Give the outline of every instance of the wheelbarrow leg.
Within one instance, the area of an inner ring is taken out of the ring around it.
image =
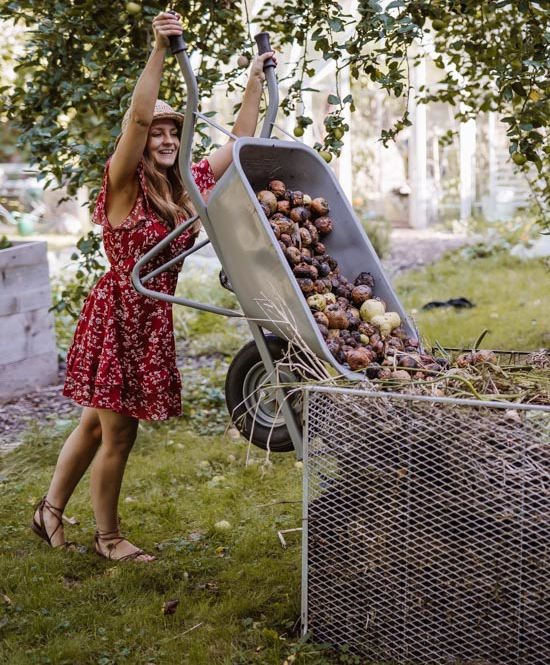
[[[297,423],[295,414],[288,399],[285,399],[285,394],[283,389],[277,389],[276,393],[278,402],[281,406],[281,411],[296,453],[297,460],[301,460],[303,456],[303,445],[301,429]],[[249,320],[249,326],[263,363],[268,374],[273,375],[275,371],[275,367],[263,332],[259,325]]]

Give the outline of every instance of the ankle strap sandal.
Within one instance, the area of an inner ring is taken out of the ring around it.
[[[94,544],[95,552],[100,556],[111,561],[121,562],[135,560],[142,556],[151,556],[141,549],[137,549],[129,554],[119,557],[113,556],[115,552],[117,545],[126,540],[126,537],[118,530],[107,532],[96,531],[94,538]],[[107,555],[101,550],[101,542],[107,542],[106,547],[108,551]],[[151,560],[155,560],[153,556]]]
[[[32,531],[46,542],[49,546],[53,547],[51,540],[62,525],[62,519],[63,509],[53,506],[44,496],[34,506],[33,520],[31,526]],[[48,534],[44,519],[44,510],[48,511],[57,518],[57,524],[51,534]],[[56,547],[66,547],[70,544],[65,541],[62,545]],[[39,521],[37,521],[35,515],[38,510]]]

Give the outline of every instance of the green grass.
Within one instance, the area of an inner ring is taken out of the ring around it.
[[[300,611],[300,535],[288,534],[288,550],[281,549],[276,530],[301,526],[301,473],[292,454],[274,455],[266,466],[264,452],[251,449],[252,464],[246,466],[247,448],[245,441],[224,436],[223,381],[229,355],[249,338],[238,325],[227,326],[224,318],[180,309],[182,331],[189,338],[191,356],[215,350],[219,354],[209,367],[184,369],[184,418],[161,424],[143,424],[125,476],[121,500],[122,527],[133,541],[159,556],[153,565],[113,565],[94,555],[91,549],[94,527],[85,477],[67,508],[67,514],[77,516],[81,525],[67,527],[67,536],[89,549],[76,552],[52,551],[28,530],[33,504],[47,488],[59,450],[68,432],[66,420],[57,427],[38,421],[29,431],[24,445],[0,461],[0,593],[0,662],[12,665],[238,665],[261,664],[353,665],[364,662],[299,640],[296,626]],[[457,253],[426,269],[400,276],[395,286],[407,309],[413,313],[424,339],[450,345],[471,345],[485,327],[492,331],[482,345],[490,348],[533,349],[547,344],[550,319],[548,297],[549,271],[539,262],[520,263],[501,255],[467,261]],[[424,312],[420,307],[429,300],[466,296],[477,304],[472,310],[441,309]],[[179,605],[174,615],[162,614],[163,602],[178,598]],[[232,528],[220,532],[214,524],[226,519]]]
[[[279,663],[298,637],[291,631],[300,611],[300,534],[288,535],[289,549],[282,550],[276,530],[300,526],[300,503],[286,503],[264,506],[275,501],[300,501],[301,470],[295,467],[294,455],[280,455],[265,465],[265,452],[251,450],[251,464],[245,465],[247,446],[242,439],[235,441],[227,437],[199,437],[186,429],[185,421],[166,424],[141,426],[138,441],[130,458],[121,497],[122,525],[132,540],[160,557],[153,565],[114,565],[95,556],[91,549],[94,527],[85,478],[67,507],[67,514],[78,516],[81,526],[66,526],[67,537],[89,548],[86,552],[54,552],[28,530],[32,504],[46,489],[65,431],[36,429],[19,449],[3,459],[0,484],[0,591],[11,600],[0,599],[0,662],[15,665],[37,663],[110,665],[116,663],[194,664]],[[172,616],[161,613],[164,601],[178,598],[178,609]],[[214,526],[221,520],[228,520],[232,529],[222,532]]]
[[[542,261],[536,260],[522,262],[501,253],[490,257],[468,260],[458,251],[449,255],[442,260],[421,270],[400,275],[394,282],[394,286],[406,310],[411,313],[427,346],[433,344],[436,340],[446,346],[470,347],[485,328],[490,330],[480,346],[495,349],[532,350],[550,346],[550,271]],[[466,297],[477,305],[470,309],[441,308],[423,311],[422,306],[432,300],[446,300],[458,297]]]

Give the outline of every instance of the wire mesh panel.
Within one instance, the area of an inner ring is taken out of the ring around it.
[[[550,409],[491,406],[461,400],[418,398],[406,395],[312,389],[307,396],[307,429],[305,449],[303,619],[314,640],[348,647],[374,661],[407,665],[549,665],[550,657]]]

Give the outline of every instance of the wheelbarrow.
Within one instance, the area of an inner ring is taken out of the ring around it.
[[[298,380],[285,358],[289,344],[295,341],[298,330],[301,344],[315,358],[326,363],[345,378],[357,381],[365,378],[364,372],[354,372],[332,357],[256,196],[273,179],[283,180],[289,189],[305,191],[313,198],[322,196],[328,201],[335,228],[324,240],[328,253],[336,259],[342,274],[352,277],[364,271],[370,272],[375,279],[375,293],[387,303],[389,309],[398,312],[408,335],[416,337],[414,328],[392,288],[373,247],[328,165],[313,149],[296,140],[270,139],[278,109],[279,97],[273,59],[265,61],[264,70],[268,91],[268,106],[259,138],[237,137],[198,111],[198,89],[183,37],[171,37],[171,48],[181,68],[186,87],[187,99],[179,153],[179,168],[189,196],[197,214],[178,227],[137,262],[132,274],[133,286],[143,295],[229,317],[246,317],[253,339],[243,346],[230,364],[225,381],[226,402],[231,418],[242,435],[259,447],[278,452],[295,450],[299,460],[302,456],[302,417],[298,392],[282,387]],[[236,311],[150,290],[145,285],[150,279],[208,244],[212,245],[235,294],[242,311]],[[232,163],[211,191],[206,204],[193,178],[190,166],[193,134],[197,117],[234,138]],[[194,223],[199,217],[208,237],[145,276],[141,274],[143,267],[165,247]],[[268,33],[260,33],[255,37],[260,55],[271,50]],[[276,316],[265,304],[278,302]]]

